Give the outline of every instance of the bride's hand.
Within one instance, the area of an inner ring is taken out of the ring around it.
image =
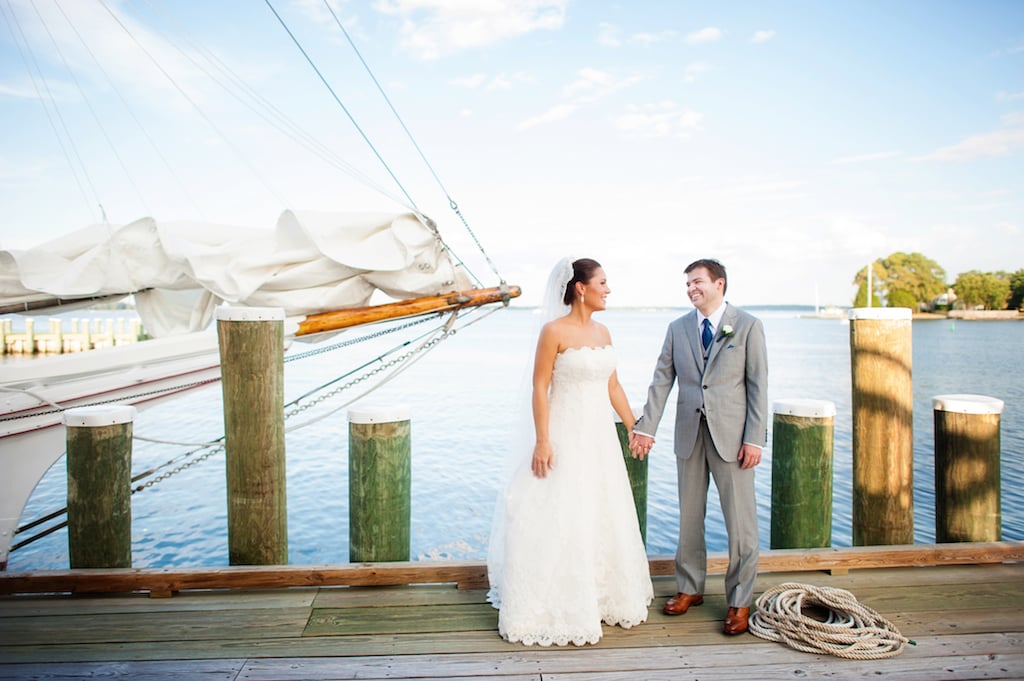
[[[544,443],[535,445],[531,466],[533,474],[538,478],[545,478],[549,470],[554,467],[554,458],[552,449],[549,443]]]

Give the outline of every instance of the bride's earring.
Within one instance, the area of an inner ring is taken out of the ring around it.
[[[581,307],[585,302],[585,297],[583,293],[581,293],[580,297]]]

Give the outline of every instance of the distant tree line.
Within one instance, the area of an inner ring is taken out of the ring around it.
[[[976,270],[960,273],[951,286],[947,284],[945,270],[934,261],[920,253],[897,252],[871,263],[871,307],[905,307],[920,311],[955,308],[998,310],[1007,309],[1020,309],[1024,303],[1024,268],[1013,272],[981,272]],[[853,303],[855,307],[867,307],[867,267],[858,271],[853,280],[858,289]]]

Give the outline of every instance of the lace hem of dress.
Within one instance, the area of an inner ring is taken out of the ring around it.
[[[574,645],[581,646],[598,643],[603,635],[599,626],[596,631],[554,632],[539,632],[532,628],[527,632],[516,629],[509,631],[504,630],[500,632],[503,638],[511,643],[520,643],[527,646],[538,645],[542,647]],[[602,616],[601,622],[610,626],[618,626],[624,629],[629,629],[645,622],[647,618],[646,614],[636,619],[619,618],[609,615]]]

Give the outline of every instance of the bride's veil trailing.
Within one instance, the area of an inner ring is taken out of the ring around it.
[[[534,346],[530,346],[526,354],[523,375],[515,405],[518,413],[513,421],[516,429],[506,440],[508,447],[504,460],[498,496],[496,501],[487,556],[487,563],[490,586],[487,598],[497,609],[501,604],[501,587],[504,562],[505,514],[509,482],[515,474],[531,474],[528,465],[532,457],[535,435],[532,411],[532,387]],[[571,308],[563,302],[565,289],[574,276],[573,258],[566,257],[559,260],[550,273],[539,310],[537,329],[532,339],[536,340],[543,325],[567,314]]]

